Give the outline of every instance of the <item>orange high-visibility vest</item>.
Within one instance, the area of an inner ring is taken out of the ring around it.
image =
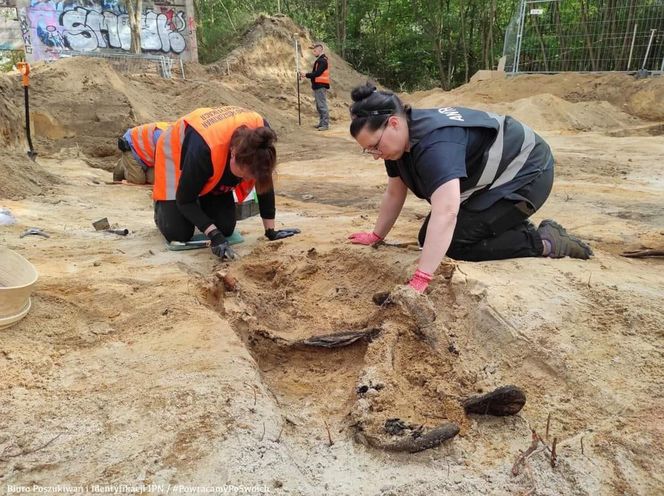
[[[238,107],[219,107],[215,108],[200,108],[179,119],[168,129],[162,133],[157,142],[155,160],[155,177],[153,189],[153,199],[161,201],[168,200],[175,200],[181,171],[181,152],[186,126],[191,126],[199,133],[210,149],[213,168],[213,174],[205,184],[198,196],[202,196],[213,190],[223,175],[227,162],[230,150],[230,139],[237,128],[244,126],[253,129],[264,126],[263,117],[257,113]],[[234,189],[238,202],[242,202],[252,190],[255,184],[255,180],[246,180],[239,183]]]
[[[326,69],[325,69],[321,75],[314,78],[314,83],[325,84],[330,84],[330,63],[328,58],[327,60],[328,64]]]
[[[159,130],[164,131],[169,128],[172,123],[168,122],[156,122],[138,126],[130,129],[131,147],[147,167],[154,167],[156,145],[156,141],[154,138],[155,130]]]

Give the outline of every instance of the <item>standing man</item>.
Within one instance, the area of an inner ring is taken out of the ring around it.
[[[320,131],[324,131],[329,129],[329,112],[326,99],[326,93],[330,86],[329,62],[324,52],[324,47],[320,42],[316,42],[311,48],[316,59],[311,73],[300,73],[300,79],[305,77],[311,79],[312,87],[314,93],[316,108],[319,114],[319,123],[315,127]]]

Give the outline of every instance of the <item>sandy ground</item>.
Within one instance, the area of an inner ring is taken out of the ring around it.
[[[42,159],[39,164],[62,181],[51,195],[4,203],[20,221],[0,232],[1,243],[27,256],[42,274],[28,318],[1,334],[0,464],[3,484],[209,484],[261,485],[274,494],[518,494],[536,486],[536,494],[656,494],[662,490],[662,330],[663,326],[661,261],[625,259],[617,254],[623,249],[662,246],[664,230],[661,180],[663,146],[660,138],[609,138],[595,135],[549,136],[561,164],[551,199],[535,219],[552,216],[592,242],[596,255],[591,261],[526,259],[486,263],[460,263],[450,280],[437,276],[430,296],[448,333],[453,334],[460,354],[438,353],[441,367],[463,369],[464,385],[449,380],[448,394],[469,394],[512,382],[528,393],[527,407],[515,418],[470,417],[460,436],[440,448],[416,454],[389,454],[357,444],[348,418],[366,351],[365,343],[335,351],[301,351],[273,344],[275,335],[285,340],[359,326],[375,309],[370,296],[404,281],[416,263],[417,251],[385,247],[377,250],[347,245],[346,233],[371,226],[384,179],[382,164],[363,158],[341,127],[326,135],[306,132],[312,145],[328,150],[325,159],[284,162],[280,166],[278,224],[301,227],[303,235],[274,244],[264,240],[256,218],[240,224],[247,241],[237,248],[243,260],[219,267],[207,250],[181,253],[168,252],[153,225],[148,189],[107,185],[108,174],[79,160]],[[529,447],[531,427],[543,435],[548,414],[552,414],[549,437],[557,436],[559,464],[552,470],[544,451],[530,457],[530,470],[514,478],[510,470],[519,451]],[[414,238],[426,205],[410,198],[391,239],[401,241]],[[402,365],[412,396],[430,379],[413,350]],[[94,232],[89,222],[103,216],[132,232],[127,238]],[[239,292],[223,292],[212,273],[226,269],[239,278]],[[17,237],[28,225],[46,228],[52,238]],[[422,402],[421,417],[436,417],[435,402]],[[15,457],[53,440],[47,447]],[[610,161],[625,169],[617,175]]]
[[[627,76],[541,76],[474,84],[446,94],[437,90],[404,97],[422,106],[461,104],[511,113],[529,123],[550,142],[557,159],[555,189],[534,221],[552,217],[591,243],[596,255],[590,261],[530,259],[477,263],[446,261],[435,277],[428,297],[438,316],[427,341],[416,333],[413,318],[375,306],[371,296],[408,281],[420,252],[407,248],[350,246],[347,234],[372,227],[385,182],[384,166],[364,156],[348,135],[344,95],[332,95],[333,130],[316,133],[310,94],[304,94],[303,125],[298,128],[287,62],[261,67],[260,58],[267,50],[290,55],[289,24],[279,33],[255,31],[245,51],[233,52],[232,75],[224,75],[224,62],[213,68],[189,67],[190,81],[165,81],[149,76],[119,76],[103,63],[70,61],[36,68],[33,93],[38,163],[26,160],[20,131],[22,94],[15,79],[0,77],[0,207],[11,209],[18,224],[0,227],[0,243],[26,256],[41,273],[28,317],[0,333],[0,494],[20,487],[108,485],[125,492],[144,483],[155,494],[218,486],[255,487],[254,494],[409,496],[437,494],[651,495],[664,493],[664,322],[662,260],[622,258],[623,251],[646,248],[664,249],[663,78],[635,82]],[[268,243],[257,218],[239,223],[246,242],[236,247],[242,260],[220,264],[208,251],[170,252],[153,224],[150,188],[107,184],[114,159],[114,137],[128,125],[158,118],[171,119],[199,105],[242,104],[263,111],[280,135],[277,225],[303,229],[297,237]],[[391,417],[431,427],[452,419],[461,426],[460,434],[440,447],[413,454],[389,452],[367,446],[363,434]],[[518,416],[502,418],[463,414],[457,400],[509,383],[522,387],[529,400]],[[309,336],[382,324],[379,337],[336,350],[304,348],[295,343]],[[388,241],[413,241],[428,208],[411,195]],[[557,440],[557,465],[552,469],[547,449],[540,445],[515,476],[511,472],[518,455],[530,446],[532,428],[545,438],[549,419],[548,446]],[[102,217],[131,232],[127,237],[95,232],[90,223]],[[361,396],[357,388],[380,378],[381,391]],[[224,289],[219,273],[229,273],[239,280],[235,291]],[[51,237],[18,237],[28,227],[42,227]],[[52,97],[65,84],[71,86],[74,99]],[[359,77],[345,68],[343,88]],[[263,99],[262,77],[275,88]]]

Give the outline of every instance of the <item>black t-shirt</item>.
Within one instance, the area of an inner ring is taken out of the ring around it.
[[[200,193],[207,182],[213,174],[213,168],[210,149],[208,145],[196,130],[192,126],[187,126],[181,152],[181,159],[180,163],[181,173],[176,194],[176,202],[181,213],[203,233],[213,222],[200,207],[198,200]],[[232,174],[229,164],[231,159],[229,154],[223,175],[212,191],[208,195],[232,194],[233,188],[243,180]],[[260,214],[263,219],[274,219],[276,210],[274,190],[258,194],[258,198]]]
[[[475,170],[468,170],[467,164],[481,164],[481,157],[491,145],[495,137],[495,132],[487,128],[465,128],[452,126],[437,129],[426,135],[408,152],[404,153],[401,159],[394,161],[386,160],[385,164],[388,177],[400,177],[409,189],[417,196],[430,202],[431,197],[438,187],[454,179],[460,179],[463,188],[464,179],[474,176]]]

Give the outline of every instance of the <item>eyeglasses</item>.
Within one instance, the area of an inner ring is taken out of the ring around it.
[[[367,154],[375,155],[379,155],[382,153],[379,149],[384,134],[386,129],[387,129],[387,126],[389,119],[385,121],[386,122],[382,125],[382,129],[383,128],[378,141],[374,146],[362,149],[362,153]]]

